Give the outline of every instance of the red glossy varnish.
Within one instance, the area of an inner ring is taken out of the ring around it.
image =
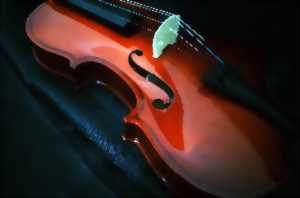
[[[257,114],[217,94],[202,84],[201,77],[214,62],[202,53],[196,52],[183,41],[179,41],[174,45],[168,48],[159,59],[152,59],[152,40],[155,29],[141,30],[132,36],[125,37],[98,23],[83,16],[70,8],[65,7],[54,1],[50,1],[39,6],[29,17],[26,24],[26,30],[27,34],[35,46],[35,55],[40,64],[53,73],[71,80],[78,86],[83,86],[91,81],[100,80],[126,103],[132,112],[123,119],[129,128],[122,138],[136,143],[153,169],[164,182],[181,195],[229,197],[255,197],[260,196],[268,192],[278,185],[281,174],[280,143],[271,125]],[[129,53],[137,49],[144,51],[143,56],[133,55],[134,61],[164,81],[174,91],[174,102],[167,108],[162,110],[153,107],[152,101],[157,98],[167,100],[167,95],[162,89],[138,75],[129,65],[128,61]],[[238,58],[232,58],[233,63],[241,63]],[[224,50],[226,55],[233,52]],[[244,65],[252,66],[243,62]]]

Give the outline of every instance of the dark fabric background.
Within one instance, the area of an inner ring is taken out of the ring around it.
[[[164,187],[153,173],[136,147],[121,140],[121,135],[124,128],[122,118],[129,110],[113,95],[108,91],[92,86],[77,93],[71,83],[51,75],[44,71],[33,59],[30,44],[24,32],[25,19],[28,15],[42,1],[36,0],[19,1],[15,0],[0,0],[0,107],[1,161],[1,197],[155,197],[172,197],[171,193]],[[143,2],[173,11],[181,14],[206,36],[210,36],[254,44],[264,53],[265,61],[265,67],[261,69],[265,78],[264,85],[268,100],[284,113],[287,117],[297,123],[299,118],[299,82],[298,51],[299,15],[297,6],[291,2],[285,1],[227,1],[221,2],[217,1],[167,0],[163,1],[155,0],[144,0]],[[296,196],[299,179],[297,166],[299,165],[298,151],[291,149],[292,162],[290,166],[290,175],[288,181],[273,194],[279,197],[291,197]]]

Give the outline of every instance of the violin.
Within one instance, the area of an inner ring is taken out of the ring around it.
[[[33,45],[34,56],[41,66],[51,73],[73,82],[78,89],[92,83],[96,83],[111,90],[115,94],[129,107],[131,113],[124,118],[126,129],[121,138],[137,145],[157,176],[172,190],[180,196],[219,197],[256,197],[264,195],[280,184],[282,177],[281,141],[276,131],[278,130],[271,122],[255,110],[234,101],[213,89],[203,79],[209,75],[213,64],[217,66],[217,70],[222,72],[226,66],[223,60],[210,49],[201,35],[188,24],[180,20],[180,29],[176,43],[165,48],[159,58],[153,58],[153,39],[157,30],[172,13],[131,0],[103,0],[95,1],[73,0],[49,0],[34,10],[26,22],[26,32]],[[236,63],[248,64],[238,58],[234,57],[230,60]],[[231,49],[224,47],[227,54],[231,54]],[[215,80],[225,81],[217,76]],[[226,86],[219,86],[224,91]]]

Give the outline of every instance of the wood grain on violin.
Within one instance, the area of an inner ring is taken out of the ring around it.
[[[128,106],[131,110],[130,114],[124,118],[124,122],[129,126],[124,138],[137,144],[141,149],[152,167],[160,177],[176,191],[181,188],[188,189],[187,185],[197,191],[220,197],[254,197],[262,195],[272,189],[278,184],[281,173],[280,142],[271,125],[257,114],[230,101],[216,94],[205,86],[200,80],[201,75],[205,73],[214,62],[202,53],[199,52],[182,40],[167,49],[159,59],[152,59],[152,40],[155,29],[151,26],[141,29],[130,36],[124,36],[102,24],[91,19],[73,9],[53,1],[41,4],[29,17],[26,26],[26,32],[36,47],[35,54],[38,61],[48,70],[73,81],[79,86],[90,81],[100,81],[114,91]],[[160,80],[157,85],[137,72],[130,64],[130,60],[140,67]],[[152,103],[158,99],[170,104],[164,108],[157,108]]]

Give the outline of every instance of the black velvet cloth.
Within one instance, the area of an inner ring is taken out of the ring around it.
[[[73,85],[69,82],[49,74],[40,67],[33,58],[30,43],[25,34],[25,20],[32,10],[42,2],[37,0],[20,1],[16,0],[0,0],[0,96],[1,174],[2,187],[1,192],[1,197],[173,197],[172,193],[162,184],[152,171],[137,148],[133,145],[122,141],[121,136],[124,126],[121,118],[128,113],[128,109],[112,94],[108,91],[95,86],[91,86],[79,92],[74,89]],[[285,114],[288,118],[297,123],[299,118],[298,61],[298,34],[299,30],[298,21],[298,11],[293,4],[284,2],[226,1],[222,3],[217,1],[201,2],[177,0],[162,1],[144,0],[143,2],[176,12],[181,13],[199,30],[207,36],[223,37],[229,40],[238,40],[248,43],[253,43],[264,51],[266,59],[266,66],[261,70],[265,77],[265,88],[267,99]],[[292,162],[289,166],[291,175],[287,183],[272,195],[283,196],[296,196],[299,170],[295,168],[300,164],[297,157],[298,151],[291,149]]]

